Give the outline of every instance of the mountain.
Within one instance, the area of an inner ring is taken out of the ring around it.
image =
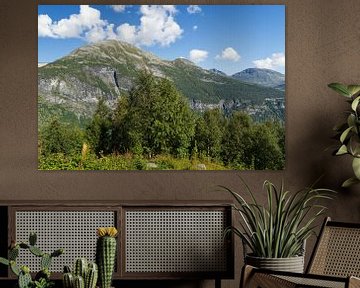
[[[267,98],[273,98],[284,97],[284,92],[276,89],[261,86],[242,82],[237,79],[214,73],[197,66],[192,62],[183,58],[179,58],[172,61],[163,60],[156,56],[127,43],[114,40],[107,40],[79,48],[63,58],[38,68],[39,122],[39,127],[52,115],[56,115],[66,120],[71,119],[78,119],[78,122],[85,123],[95,110],[98,99],[103,96],[110,105],[114,104],[117,98],[131,89],[140,70],[146,69],[151,71],[156,76],[169,78],[183,94],[192,102],[212,104],[213,103],[236,101],[249,101],[260,104]]]
[[[227,74],[220,70],[213,68],[214,69],[210,69],[208,70],[216,74],[224,76],[227,76]]]
[[[253,68],[249,68],[242,71],[232,75],[232,77],[238,80],[249,83],[252,83],[268,87],[282,87],[282,89],[278,88],[281,90],[285,89],[284,88],[285,82],[285,75],[279,72],[273,70],[267,69]]]

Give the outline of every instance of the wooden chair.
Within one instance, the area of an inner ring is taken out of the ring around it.
[[[330,218],[326,218],[323,225],[305,274],[286,272],[282,272],[260,269],[247,265],[243,268],[240,287],[245,288],[269,288],[282,287],[286,288],[295,287],[318,287],[341,288],[353,288],[360,287],[360,223],[351,223],[333,222]]]

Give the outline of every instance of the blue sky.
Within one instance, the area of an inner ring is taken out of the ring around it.
[[[215,68],[221,70],[230,75],[250,67],[267,68],[285,73],[285,5],[279,5],[142,5],[38,5],[38,62],[51,62],[68,54],[73,50],[89,43],[110,39],[117,39],[131,43],[164,59],[171,60],[181,57],[187,58],[205,69]]]

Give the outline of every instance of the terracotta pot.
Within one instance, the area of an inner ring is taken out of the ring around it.
[[[298,256],[286,258],[269,258],[257,257],[249,255],[246,255],[245,259],[245,263],[252,266],[260,268],[278,271],[282,271],[302,273],[304,272],[304,256]]]

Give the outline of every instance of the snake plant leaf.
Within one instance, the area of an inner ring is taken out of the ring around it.
[[[354,157],[352,164],[352,166],[354,173],[356,177],[356,178],[360,180],[360,158]]]
[[[289,257],[300,255],[303,243],[313,232],[314,227],[313,223],[324,210],[322,206],[317,205],[317,200],[327,199],[331,199],[330,194],[335,191],[324,189],[305,188],[294,193],[285,190],[282,184],[280,189],[268,181],[265,181],[263,186],[266,191],[267,197],[267,201],[266,205],[262,205],[251,198],[251,202],[247,202],[240,194],[224,187],[224,189],[235,197],[237,204],[234,204],[236,210],[240,215],[240,228],[232,227],[231,232],[240,237],[245,245],[249,246],[254,255],[260,257],[270,257],[274,258]],[[246,187],[247,194],[254,194]],[[310,217],[310,210],[315,214]]]
[[[327,86],[343,96],[350,98],[351,96],[351,94],[348,89],[347,85],[346,85],[339,83],[331,83]]]
[[[335,155],[343,155],[348,153],[348,150],[346,145],[342,145],[337,151]]]
[[[360,85],[349,85],[348,84],[347,89],[351,96],[353,96],[360,92]]]
[[[359,104],[360,98],[360,96],[356,97],[352,102],[351,107],[353,111],[357,111],[356,110]]]
[[[353,127],[351,126],[349,127],[345,130],[343,132],[340,137],[341,144],[342,142],[343,144],[346,139],[349,133],[352,129]]]
[[[352,177],[343,182],[342,186],[343,188],[347,188],[355,184],[356,184],[360,183],[360,180],[355,177]]]

